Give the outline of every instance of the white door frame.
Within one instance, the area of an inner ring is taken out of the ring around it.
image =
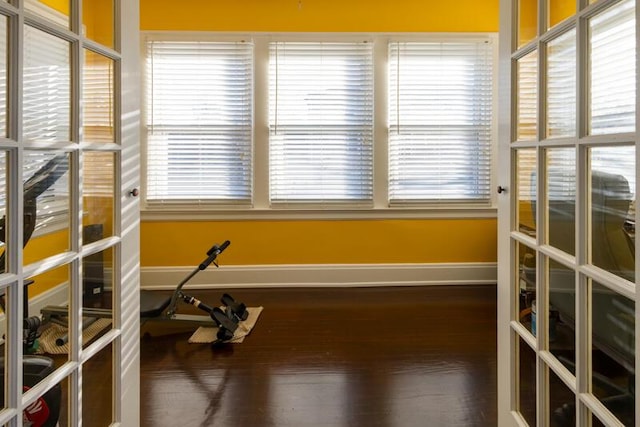
[[[124,426],[136,427],[140,425],[140,323],[139,319],[140,277],[140,202],[138,197],[133,195],[132,191],[140,186],[140,108],[141,103],[140,76],[140,58],[139,41],[140,9],[138,1],[119,0],[120,25],[116,28],[120,35],[119,50],[122,56],[120,107],[122,144],[121,159],[121,208],[118,212],[121,226],[121,251],[120,298],[121,304],[117,309],[121,330],[120,340],[116,346],[116,364],[119,368],[119,378],[115,392],[120,398],[116,405],[116,419]]]
[[[511,285],[511,279],[515,274],[511,259],[514,245],[510,236],[512,225],[515,221],[512,207],[515,202],[511,196],[514,183],[511,177],[511,154],[512,126],[514,111],[512,100],[513,79],[511,55],[514,44],[514,37],[511,30],[514,11],[514,0],[500,0],[498,82],[498,170],[497,183],[501,190],[497,197],[498,215],[498,245],[497,334],[497,347],[498,425],[503,427],[517,425],[512,414],[515,398],[512,394],[512,380],[515,376],[515,360],[510,350],[514,345],[515,338],[510,325],[513,314],[514,289]]]
[[[498,422],[500,426],[526,425],[525,419],[518,414],[518,385],[519,370],[517,349],[519,337],[530,334],[518,323],[517,265],[516,261],[518,240],[513,236],[518,227],[516,212],[517,195],[513,144],[516,124],[516,74],[513,56],[516,46],[519,0],[500,0],[499,112],[498,183],[504,190],[498,196],[498,354]],[[640,183],[640,109],[637,104],[640,99],[640,58],[637,41],[640,33],[640,11],[635,0],[636,61],[635,92],[635,133],[606,136],[587,135],[588,94],[589,88],[587,78],[589,62],[588,35],[589,18],[616,4],[617,0],[600,0],[591,3],[587,0],[576,0],[576,14],[554,27],[553,31],[563,28],[577,27],[577,50],[576,138],[566,146],[576,146],[576,230],[587,230],[589,198],[587,159],[590,147],[600,144],[635,143],[635,181]],[[620,425],[590,392],[591,362],[591,318],[590,307],[589,280],[609,280],[611,287],[627,298],[637,299],[638,266],[640,262],[639,243],[635,241],[636,288],[631,292],[623,281],[608,279],[589,263],[588,252],[589,238],[578,231],[576,235],[576,250],[574,264],[576,275],[576,378],[567,380],[568,375],[564,375],[565,384],[570,384],[576,396],[578,425],[591,425],[589,409],[607,425]],[[543,188],[542,147],[552,146],[545,140],[542,112],[546,111],[543,83],[546,79],[544,46],[549,34],[545,19],[538,19],[537,37],[527,46],[538,51],[538,139],[529,144],[538,154],[538,189]],[[547,426],[546,416],[549,379],[545,368],[557,362],[544,348],[546,319],[539,315],[538,337],[522,337],[536,349],[537,426]],[[544,212],[539,208],[535,218],[538,225],[538,235],[533,244],[538,254],[545,254],[536,263],[537,288],[543,303],[545,298],[546,281],[544,261],[553,251],[541,247],[544,243]],[[538,0],[537,12],[539,17],[546,17],[550,2]],[[635,427],[640,426],[640,397],[635,393]],[[640,342],[635,334],[635,366],[640,366]],[[640,311],[636,306],[635,317],[635,330],[640,332]],[[537,206],[544,205],[540,189]],[[640,213],[635,209],[635,223],[639,223]],[[640,378],[635,375],[635,390],[640,384]]]
[[[25,9],[26,0],[0,1],[0,12],[9,22],[7,33],[8,68],[7,93],[7,137],[0,137],[0,151],[7,153],[7,246],[7,273],[0,274],[0,291],[6,292],[5,377],[5,409],[0,408],[0,425],[19,427],[23,425],[22,414],[25,409],[52,388],[63,381],[67,381],[69,405],[60,409],[67,412],[69,426],[82,426],[82,366],[99,352],[111,348],[113,352],[112,425],[139,427],[139,201],[131,192],[139,187],[139,151],[140,86],[139,69],[139,1],[114,0],[114,47],[103,46],[85,38],[82,29],[82,1],[70,1],[69,24],[56,22],[55,18],[63,15],[54,11],[49,15],[32,12],[40,3],[30,2],[32,13]],[[82,246],[82,184],[83,146],[79,144],[82,133],[82,83],[83,51],[88,46],[113,60],[115,65],[114,90],[114,124],[115,143],[90,146],[92,150],[103,150],[114,154],[115,191],[113,203],[113,236],[102,240],[91,248],[92,253],[106,249],[113,250],[113,325],[111,330],[87,348],[82,348],[82,280],[81,273],[83,257],[89,254]],[[71,118],[69,141],[51,142],[24,142],[22,136],[24,29],[26,23],[70,44],[71,53],[69,65],[72,77],[70,106]],[[70,153],[69,250],[23,268],[22,236],[23,232],[23,181],[22,172],[25,148]],[[22,390],[23,356],[22,351],[23,281],[34,274],[54,269],[59,266],[69,266],[69,318],[69,336],[71,347],[68,360],[26,393]]]

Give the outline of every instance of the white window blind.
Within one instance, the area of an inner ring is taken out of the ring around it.
[[[115,193],[115,154],[111,152],[89,151],[85,151],[83,161],[83,195],[90,197],[113,197]]]
[[[576,74],[576,29],[574,28],[550,41],[547,46],[547,106],[546,110],[547,116],[546,136],[550,138],[559,137],[571,137],[576,135],[576,87],[577,83]],[[535,83],[535,73],[532,79]]]
[[[147,90],[146,94],[147,156],[147,200],[150,204],[176,202],[250,204],[252,195],[252,170],[253,52],[251,42],[216,42],[196,41],[186,42],[149,40],[147,44]]]
[[[635,93],[636,67],[635,0],[624,0],[590,19],[590,108],[590,134],[607,134],[621,132],[635,132],[635,117],[636,100]]]
[[[373,60],[371,42],[337,43],[276,42],[270,44],[269,79],[269,94],[270,200],[272,204],[295,203],[338,203],[371,204],[373,191]]]
[[[8,52],[7,39],[7,29],[8,31],[7,17],[2,15],[0,18],[0,136],[7,136],[7,66],[8,60],[7,56]]]
[[[93,142],[114,142],[115,138],[114,131],[114,84],[115,62],[111,59],[85,48],[85,58],[83,70],[83,115],[82,119],[83,131],[83,140]]]
[[[33,27],[24,26],[23,107],[23,140],[30,141],[64,142],[70,140],[71,97],[70,46],[69,42]],[[36,208],[36,218],[25,219],[25,229],[34,226],[31,221],[35,221],[34,234],[37,235],[69,227],[69,216],[70,198],[68,169],[69,165],[68,153],[29,150],[24,152],[23,162],[24,208],[25,214],[31,214],[34,204]],[[2,202],[0,209],[4,214],[4,203],[6,199],[4,183],[0,195]],[[4,177],[4,166],[0,173]],[[25,234],[25,238],[31,237]]]
[[[394,42],[389,44],[389,199],[391,205],[431,202],[488,202],[490,197],[491,157],[492,82],[492,46],[489,40],[476,41],[433,42]]]
[[[70,61],[70,47],[69,42],[37,29],[25,25],[24,34],[23,119],[23,136],[25,140],[52,141],[68,141],[70,137],[70,100],[71,92]]]

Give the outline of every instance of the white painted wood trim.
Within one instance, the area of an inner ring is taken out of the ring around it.
[[[115,417],[113,425],[132,427],[140,427],[140,335],[139,320],[140,306],[139,302],[140,231],[140,198],[131,196],[131,191],[140,188],[140,127],[141,123],[140,106],[141,95],[140,78],[140,56],[139,45],[140,5],[138,1],[116,0],[116,48],[122,55],[118,77],[119,91],[116,95],[119,99],[116,114],[122,119],[116,122],[122,148],[119,159],[120,168],[116,176],[122,194],[117,198],[115,223],[122,242],[116,249],[112,284],[116,284],[114,319],[122,334],[114,341],[116,352],[114,378],[114,407]]]
[[[187,284],[187,288],[198,289],[272,287],[355,287],[400,286],[449,285],[484,284],[495,285],[497,281],[497,263],[434,263],[432,264],[347,264],[289,265],[264,265],[211,267],[207,270],[201,271]],[[175,288],[179,282],[192,272],[195,267],[142,267],[141,272],[141,289],[166,290]]]

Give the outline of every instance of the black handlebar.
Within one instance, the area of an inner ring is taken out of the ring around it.
[[[207,268],[216,258],[222,252],[230,245],[230,241],[228,239],[219,246],[216,243],[207,253],[208,257],[198,266],[199,270],[203,270]]]

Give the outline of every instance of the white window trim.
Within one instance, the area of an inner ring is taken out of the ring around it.
[[[146,176],[142,174],[142,190],[141,219],[147,221],[231,220],[272,219],[377,219],[400,218],[497,218],[497,199],[494,191],[497,173],[497,119],[498,33],[340,33],[180,32],[148,31],[141,33],[141,62],[146,61],[146,40],[252,41],[254,45],[254,134],[253,149],[254,161],[253,204],[249,207],[216,204],[191,206],[187,203],[165,203],[162,207],[145,203]],[[269,41],[302,41],[351,42],[364,40],[374,43],[374,174],[373,207],[339,204],[334,207],[320,206],[307,206],[295,209],[269,206],[269,196],[268,146],[269,142],[268,115],[268,82]],[[491,148],[491,194],[489,203],[451,203],[435,202],[417,206],[389,206],[387,173],[388,165],[388,111],[387,46],[389,41],[406,41],[429,42],[487,40],[491,40],[494,58],[493,112]],[[141,123],[142,155],[142,170],[146,172],[147,132],[143,119]],[[143,104],[142,109],[143,118],[147,113]]]

